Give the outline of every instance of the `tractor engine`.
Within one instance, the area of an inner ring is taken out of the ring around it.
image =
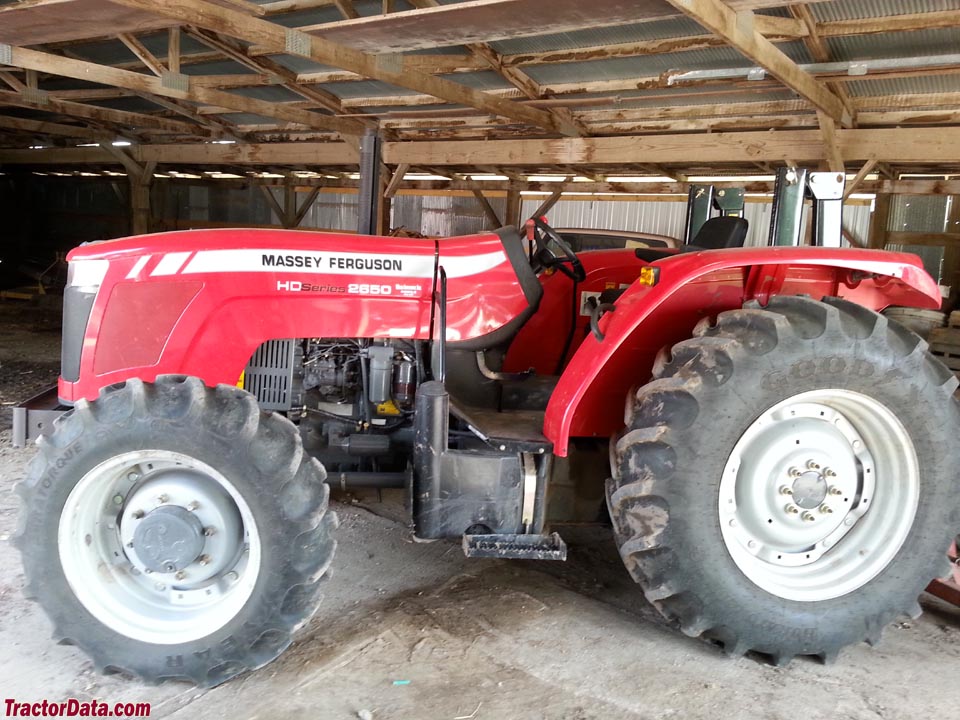
[[[401,462],[400,455],[410,450],[410,420],[418,379],[423,373],[419,343],[397,340],[374,341],[350,338],[312,338],[268,341],[257,350],[244,372],[244,388],[254,394],[263,409],[286,412],[290,418],[299,424],[305,448],[332,471],[385,470]]]

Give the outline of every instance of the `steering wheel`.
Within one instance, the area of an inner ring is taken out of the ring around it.
[[[556,231],[540,218],[532,218],[534,225],[534,237],[537,247],[535,258],[544,269],[554,267],[575,282],[583,282],[586,278],[586,273],[581,262],[571,247]],[[564,257],[558,256],[550,246],[551,242],[562,250]]]

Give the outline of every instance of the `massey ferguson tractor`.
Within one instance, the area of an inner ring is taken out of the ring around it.
[[[611,522],[617,547],[639,593],[685,634],[710,640],[735,657],[751,650],[781,665],[802,654],[831,661],[848,644],[878,641],[883,628],[900,615],[918,616],[923,586],[945,571],[945,552],[957,523],[957,381],[917,336],[878,313],[889,305],[939,308],[941,291],[912,254],[818,246],[798,247],[743,247],[747,221],[732,214],[711,218],[683,248],[623,248],[577,253],[540,218],[525,236],[514,227],[467,237],[414,239],[268,230],[174,232],[89,244],[71,251],[65,300],[61,374],[52,412],[20,408],[20,434],[41,433],[37,456],[19,487],[23,508],[16,538],[26,572],[26,590],[52,618],[56,640],[80,646],[101,670],[123,671],[149,682],[180,678],[208,687],[274,660],[319,607],[322,577],[333,560],[337,519],[328,508],[329,488],[402,488],[407,490],[414,536],[421,540],[456,539],[470,557],[564,560],[567,549],[557,530],[572,522]]]

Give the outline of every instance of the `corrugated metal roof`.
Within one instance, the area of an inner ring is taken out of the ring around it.
[[[827,38],[827,42],[833,61],[846,61],[881,58],[913,57],[955,53],[960,49],[960,28],[943,28],[903,33],[890,33],[867,35],[859,35]]]
[[[812,3],[808,5],[812,15],[818,21],[831,21],[877,17],[886,17],[904,14],[930,12],[948,10],[960,10],[960,0],[835,0],[831,2]]]
[[[544,65],[524,66],[523,70],[540,84],[569,83],[656,76],[671,70],[688,70],[749,67],[755,64],[733,49],[726,46],[681,52],[602,60]],[[809,53],[801,41],[778,44],[779,48],[796,62],[810,62]]]
[[[898,78],[885,78],[866,81],[862,80],[847,82],[845,86],[853,96],[876,96],[906,94],[960,92],[960,74],[921,76]]]
[[[634,42],[680,37],[688,35],[702,35],[707,33],[698,23],[685,17],[677,17],[658,21],[577,31],[565,33],[543,35],[490,42],[493,48],[503,54],[521,54]]]

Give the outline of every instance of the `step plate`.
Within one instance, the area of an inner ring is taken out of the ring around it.
[[[556,532],[548,535],[511,534],[489,535],[463,535],[462,544],[465,555],[472,558],[490,558],[565,561],[567,556],[567,545]]]

